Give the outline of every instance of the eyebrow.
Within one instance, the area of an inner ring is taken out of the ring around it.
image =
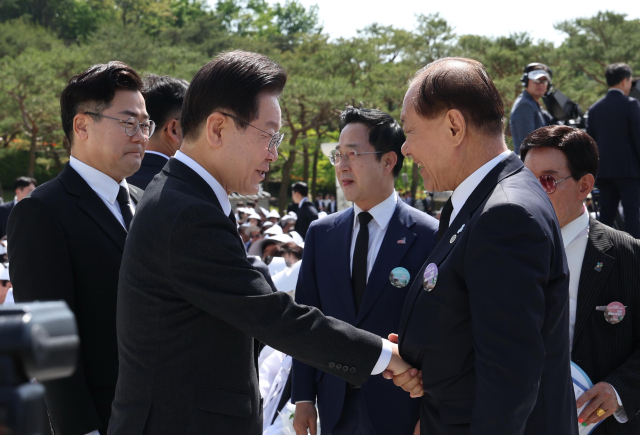
[[[128,115],[132,117],[136,117],[141,116],[144,118],[149,119],[149,117],[148,113],[145,113],[141,115],[135,112],[128,110],[124,110],[117,113],[122,114]]]
[[[276,131],[277,132],[281,127],[282,126],[278,123],[274,121],[270,121],[266,123],[267,128],[268,127],[273,127]]]
[[[541,171],[545,174],[557,174],[560,172],[553,170],[543,170],[545,171]]]

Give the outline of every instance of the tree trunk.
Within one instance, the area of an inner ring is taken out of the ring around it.
[[[306,183],[310,182],[309,181],[309,144],[305,137],[305,140],[303,140],[303,181]],[[312,198],[316,198],[313,195]]]
[[[297,150],[293,149],[290,152],[289,156],[283,165],[282,170],[282,181],[280,187],[279,193],[278,204],[279,211],[281,215],[285,212],[287,204],[288,198],[288,192],[290,177],[290,172],[292,168],[295,161]]]
[[[311,185],[311,192],[312,198],[316,198],[317,194],[317,168],[320,150],[321,146],[321,138],[322,137],[318,136],[313,156],[312,176]]]
[[[414,199],[415,202],[417,187],[418,189],[418,184],[420,179],[420,175],[418,165],[414,162],[412,166],[412,174],[411,187],[410,191],[412,196],[410,197]]]
[[[37,136],[38,128],[34,125],[31,132],[32,133],[31,137],[30,146],[30,157],[28,169],[27,174],[28,177],[34,177],[35,164],[36,156],[36,148]]]

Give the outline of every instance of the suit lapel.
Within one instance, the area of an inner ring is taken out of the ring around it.
[[[579,281],[579,288],[576,313],[576,320],[574,332],[573,349],[576,349],[576,344],[587,322],[591,317],[596,307],[598,296],[604,287],[608,276],[615,266],[615,258],[606,253],[613,245],[605,230],[604,225],[590,218],[589,229],[589,235],[581,270]],[[596,267],[598,263],[602,264],[599,272]]]
[[[136,206],[137,206],[142,197],[144,190],[141,189],[131,184],[128,184],[128,185],[130,196]]]
[[[355,324],[357,318],[355,302],[351,282],[351,266],[350,253],[352,241],[354,216],[353,208],[352,208],[336,219],[334,226],[326,234],[327,239],[326,246],[344,246],[344,249],[339,249],[335,252],[331,250],[331,256],[328,260],[331,264],[335,264],[335,272],[333,275],[333,286],[338,292],[350,317],[351,323]]]
[[[493,191],[498,183],[510,176],[521,171],[524,166],[517,154],[511,153],[490,171],[474,190],[449,226],[442,238],[437,244],[421,270],[420,275],[415,282],[406,298],[400,322],[400,340],[402,341],[407,322],[415,302],[422,289],[422,274],[428,264],[433,263],[439,267],[457,243],[462,232],[468,224],[476,210]]]
[[[367,282],[365,293],[359,310],[357,314],[357,320],[356,325],[361,321],[372,308],[386,286],[390,285],[389,276],[392,269],[398,266],[410,248],[417,236],[410,228],[415,224],[415,219],[406,211],[408,206],[401,202],[399,202],[389,224]],[[397,243],[401,239],[406,243]]]
[[[101,198],[97,195],[80,175],[68,164],[67,164],[59,176],[59,179],[63,184],[68,192],[73,195],[78,197],[77,206],[81,209],[112,239],[123,252],[127,234],[124,228],[104,203]]]

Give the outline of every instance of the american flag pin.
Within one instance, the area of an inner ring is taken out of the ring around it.
[[[396,242],[399,244],[406,244],[406,237],[404,237]]]

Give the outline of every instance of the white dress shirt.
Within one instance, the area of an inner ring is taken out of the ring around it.
[[[486,163],[464,180],[454,191],[451,197],[453,209],[450,219],[449,225],[453,222],[458,213],[462,208],[470,196],[477,187],[488,174],[492,170],[512,152],[507,150]]]
[[[232,208],[228,196],[228,194],[219,182],[206,170],[202,166],[185,154],[178,151],[173,158],[177,159],[192,169],[207,182],[214,192],[220,203],[225,214],[230,215]],[[392,355],[392,345],[386,340],[382,338],[383,346],[381,354],[377,362],[372,371],[371,375],[376,375],[382,373],[390,363]],[[306,198],[303,198],[299,205],[302,205]]]
[[[579,282],[584,258],[588,241],[589,229],[589,215],[585,207],[582,214],[571,222],[561,228],[562,238],[570,274],[569,294],[570,310],[569,328],[570,350],[572,350],[576,319]],[[620,407],[613,415],[619,423],[627,423],[628,417],[622,405],[620,397],[614,387],[612,386],[616,394],[618,403]]]
[[[154,151],[148,150],[145,151],[145,155],[148,154],[152,154],[160,156],[168,160],[170,159],[170,156],[168,156],[162,153]]]
[[[123,186],[129,195],[129,189],[125,178],[118,184],[114,179],[100,171],[71,156],[69,164],[87,183],[96,194],[100,197],[107,207],[126,230],[125,224],[117,198],[120,186]],[[131,214],[135,214],[136,205],[130,199]]]

